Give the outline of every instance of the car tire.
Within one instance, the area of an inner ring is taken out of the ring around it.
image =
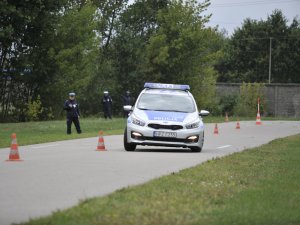
[[[191,147],[191,151],[194,152],[201,152],[202,150],[202,148],[200,147]]]
[[[132,143],[128,143],[127,138],[127,128],[125,128],[124,137],[124,149],[127,151],[135,151],[136,147],[136,145]]]
[[[194,152],[201,152],[202,150],[203,144],[204,146],[204,131],[203,133],[202,146],[202,147],[191,147],[191,151]]]

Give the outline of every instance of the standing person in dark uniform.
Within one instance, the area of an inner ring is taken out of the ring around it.
[[[122,96],[123,100],[123,107],[127,105],[128,105],[132,106],[133,104],[133,99],[130,95],[130,91],[127,90],[125,93],[126,94]],[[125,111],[124,109],[123,113],[123,117],[126,118],[128,117],[128,111]]]
[[[66,110],[67,114],[67,134],[71,134],[71,128],[72,122],[73,122],[76,128],[78,134],[80,134],[82,132],[80,126],[79,118],[80,118],[79,106],[76,100],[75,99],[75,93],[71,92],[70,94],[69,92],[69,99],[65,101],[64,106],[64,110]]]
[[[104,118],[107,119],[107,118],[112,119],[112,100],[111,96],[110,96],[108,91],[104,91],[104,95],[102,101],[104,114]]]

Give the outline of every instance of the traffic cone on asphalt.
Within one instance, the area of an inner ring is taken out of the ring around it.
[[[228,122],[229,120],[227,111],[225,117],[225,122]]]
[[[217,123],[216,122],[214,130],[214,134],[219,134],[218,129]]]
[[[105,144],[104,145],[103,131],[99,131],[98,138],[98,144],[96,150],[99,151],[106,151]]]
[[[256,121],[256,125],[261,125],[262,124],[260,114],[260,98],[258,98],[258,105],[257,112]]]
[[[20,158],[19,152],[18,151],[18,147],[16,133],[12,133],[11,138],[12,139],[10,151],[9,158],[9,159],[5,161],[23,161]]]
[[[236,129],[240,129],[240,125],[239,121],[237,121],[236,128]]]
[[[256,120],[256,125],[261,125],[262,124],[259,110],[257,113]]]

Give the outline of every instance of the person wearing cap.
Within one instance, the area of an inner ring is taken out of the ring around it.
[[[107,119],[107,118],[112,119],[112,100],[111,96],[110,96],[108,91],[103,91],[104,95],[102,101],[104,114],[104,118]]]
[[[130,94],[130,91],[127,90],[125,93],[126,94],[122,96],[123,100],[123,109],[124,107],[125,106],[129,105],[132,106],[133,104],[133,99]],[[123,113],[123,117],[126,118],[128,117],[128,111],[125,111],[124,109]]]
[[[69,93],[69,99],[65,101],[63,109],[66,110],[67,114],[67,134],[71,134],[71,126],[73,122],[75,126],[78,134],[79,134],[82,132],[80,126],[79,118],[80,118],[79,106],[75,98],[75,94],[76,93],[73,92]]]

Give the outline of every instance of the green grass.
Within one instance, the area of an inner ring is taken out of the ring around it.
[[[95,225],[108,224],[121,225],[132,224],[143,225],[150,224],[183,225],[188,224],[221,225],[263,225],[274,224],[279,225],[300,224],[300,134],[286,138],[276,140],[266,145],[222,158],[211,160],[196,167],[154,180],[142,185],[122,189],[107,196],[85,200],[75,207],[65,210],[56,212],[50,216],[34,220],[23,224],[32,225],[40,224],[55,225]]]
[[[11,133],[16,133],[17,135],[19,145],[24,145],[57,141],[71,139],[91,137],[96,137],[99,130],[103,130],[105,135],[119,134],[123,134],[126,124],[126,120],[122,118],[115,118],[112,120],[108,120],[92,118],[83,118],[80,120],[83,133],[79,135],[76,133],[74,125],[72,125],[73,135],[66,135],[66,121],[48,121],[36,122],[14,123],[0,123],[0,148],[5,147],[9,147],[11,142],[10,137]],[[224,117],[217,117],[209,116],[204,118],[204,123],[217,123],[224,122]],[[291,118],[265,118],[264,116],[263,120],[286,120]],[[251,117],[243,117],[238,120],[255,120],[255,118]],[[237,119],[233,117],[230,117],[229,120],[234,121]],[[298,120],[294,118],[293,120]]]
[[[11,133],[17,133],[18,145],[24,145],[40,143],[63,140],[80,138],[93,137],[97,137],[99,130],[103,130],[105,135],[117,134],[121,134],[124,132],[124,128],[126,124],[126,120],[122,118],[116,118],[112,120],[108,120],[92,118],[85,118],[80,120],[81,126],[83,133],[81,134],[77,134],[74,125],[72,125],[72,134],[67,136],[66,131],[66,121],[50,121],[36,122],[14,123],[0,123],[0,147],[9,147],[11,142],[10,137]]]

